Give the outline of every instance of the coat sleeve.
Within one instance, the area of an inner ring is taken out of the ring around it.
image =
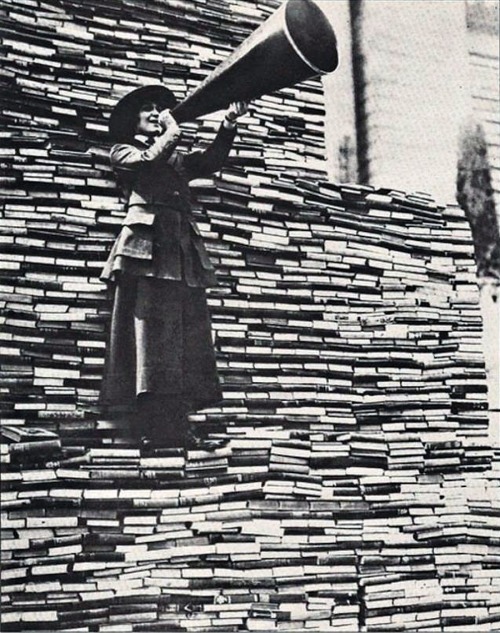
[[[205,151],[196,151],[186,156],[184,160],[184,166],[188,180],[207,176],[220,170],[223,166],[228,156],[236,134],[236,127],[231,129],[227,128],[222,124],[213,143]]]
[[[167,130],[156,138],[154,143],[146,149],[142,150],[130,144],[116,144],[111,148],[110,157],[110,161],[112,166],[115,170],[128,172],[136,170],[143,165],[153,162],[159,158],[172,153],[176,146],[179,138],[179,134],[170,132]]]

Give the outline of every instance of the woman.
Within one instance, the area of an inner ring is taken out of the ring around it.
[[[132,412],[133,433],[146,444],[168,447],[185,446],[189,441],[187,413],[217,403],[222,396],[217,374],[205,288],[215,283],[214,271],[191,211],[188,181],[220,170],[229,152],[236,133],[236,119],[247,111],[247,104],[240,102],[231,105],[213,143],[207,150],[184,154],[176,150],[181,131],[170,111],[175,104],[174,95],[164,86],[154,85],[137,89],[125,96],[113,110],[110,120],[110,137],[114,143],[110,155],[111,164],[127,198],[125,219],[101,276],[109,284],[113,295],[113,306],[100,403],[110,407],[127,405]]]

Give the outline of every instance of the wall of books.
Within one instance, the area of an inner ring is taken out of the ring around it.
[[[242,122],[231,160],[220,176],[196,182],[196,212],[219,273],[219,285],[209,293],[225,404],[192,417],[209,435],[229,437],[228,445],[212,453],[202,451],[142,453],[123,439],[119,421],[105,419],[96,408],[110,305],[98,276],[124,215],[107,161],[106,120],[117,97],[151,78],[165,81],[181,99],[278,6],[278,0],[105,0],[19,0],[3,2],[0,76],[2,82],[1,179],[1,289],[3,353],[0,366],[2,426],[2,631],[359,631],[489,631],[500,622],[498,460],[488,441],[484,362],[480,348],[481,325],[470,231],[459,208],[438,206],[428,194],[327,183],[325,176],[322,86],[316,79],[258,100]],[[183,126],[185,147],[207,144],[219,124],[215,115]]]

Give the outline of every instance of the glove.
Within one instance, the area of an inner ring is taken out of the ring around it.
[[[164,109],[159,115],[158,120],[164,131],[168,131],[172,137],[179,138],[181,131],[177,122],[171,113],[170,109]]]
[[[244,101],[238,101],[230,104],[229,108],[226,112],[225,117],[226,121],[234,125],[237,119],[241,116],[245,115],[248,111],[248,104]]]

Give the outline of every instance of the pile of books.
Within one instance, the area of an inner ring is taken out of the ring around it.
[[[61,441],[57,434],[42,428],[35,428],[23,426],[18,427],[2,424],[0,430],[3,440],[4,451],[2,455],[2,463],[7,464],[27,465],[40,464],[49,459],[59,455],[61,448]]]
[[[493,470],[478,466],[475,471],[443,468],[423,471],[412,462],[394,468],[386,456],[394,449],[391,437],[384,451],[382,438],[354,433],[339,435],[335,443],[285,437],[284,429],[266,429],[260,441],[232,434],[227,446],[214,451],[91,447],[75,455],[64,445],[32,466],[12,459],[3,460],[2,488],[3,626],[6,630],[151,630],[186,628],[198,630],[306,630],[315,626],[320,630],[418,630],[441,626],[445,630],[485,630],[498,621],[497,595],[498,571],[494,563],[498,544],[496,524],[499,507],[496,499],[500,453],[489,455]],[[258,452],[261,468],[238,471],[234,464]],[[423,460],[440,448],[428,441]],[[10,439],[2,444],[4,457],[14,445]],[[335,445],[331,453],[319,449]]]
[[[219,285],[208,292],[224,405],[192,414],[192,423],[209,437],[227,439],[227,445],[215,451],[142,451],[124,437],[124,419],[107,419],[97,408],[111,303],[99,275],[125,213],[107,160],[106,120],[117,97],[152,79],[164,81],[180,100],[280,4],[277,0],[196,0],[59,3],[28,1],[2,7],[5,35],[0,53],[2,90],[2,258],[0,262],[3,354],[0,364],[2,431],[2,630],[148,631],[152,630],[403,631],[409,630],[488,631],[500,622],[497,519],[499,454],[489,447],[485,372],[481,344],[482,328],[470,230],[460,209],[438,205],[429,195],[326,182],[321,84],[315,79],[257,100],[241,123],[230,159],[220,176],[194,181],[194,211],[218,272]],[[218,129],[220,114],[183,125],[183,148],[205,147]]]

